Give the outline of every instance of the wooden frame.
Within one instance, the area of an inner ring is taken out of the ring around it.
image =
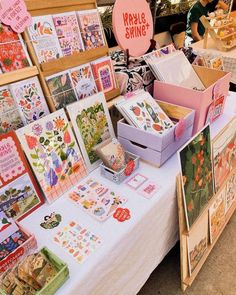
[[[51,112],[55,111],[56,109],[52,100],[50,92],[48,87],[45,81],[45,77],[55,74],[59,72],[64,71],[77,66],[82,65],[104,56],[109,55],[109,49],[107,44],[102,47],[74,54],[70,56],[66,56],[46,63],[40,64],[39,63],[28,33],[26,30],[23,34],[24,39],[28,45],[28,50],[32,61],[37,67],[39,71],[39,76],[41,84],[47,100],[47,102]],[[26,5],[29,12],[32,16],[36,16],[61,13],[72,11],[76,11],[92,9],[96,9],[97,7],[96,0],[40,0],[42,1],[34,0],[25,0]],[[105,94],[107,102],[120,94],[119,88],[117,88]],[[105,40],[105,33],[104,38]]]

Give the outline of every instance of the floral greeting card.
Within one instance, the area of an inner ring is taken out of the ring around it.
[[[59,41],[63,55],[64,56],[72,55],[72,54],[80,52],[84,50],[84,48],[77,17],[75,12],[67,12],[69,13],[65,13],[53,15],[53,20],[56,31]]]
[[[37,77],[33,77],[16,83],[11,84],[10,88],[11,92],[17,103],[21,109],[21,111],[27,123],[30,123],[39,119],[43,117],[48,114],[49,114],[49,112],[39,81]]]
[[[15,219],[20,220],[29,214],[40,206],[43,202],[41,195],[25,157],[20,145],[20,144],[14,131],[10,132],[0,136],[0,212],[4,212],[7,216]]]
[[[84,100],[79,101],[67,107],[68,112],[77,138],[84,158],[89,171],[95,169],[101,162],[96,154],[93,150],[93,147],[103,142],[109,138],[114,137],[114,132],[110,117],[105,98],[103,93],[98,93]]]
[[[71,69],[70,72],[72,78],[73,86],[74,87],[78,97],[78,99],[82,99],[97,93],[97,88],[95,82],[90,64],[84,64],[84,65]]]
[[[103,92],[106,93],[116,88],[116,84],[115,80],[114,71],[111,59],[110,57],[105,57],[98,59],[91,63],[92,67],[93,73],[98,90]]]
[[[65,111],[62,109],[45,117],[18,130],[17,134],[29,161],[34,170],[35,175],[48,201],[51,202],[57,199],[65,192],[81,180],[87,173],[83,160],[66,116]]]
[[[0,65],[3,72],[8,72],[27,67],[31,65],[31,62],[27,51],[25,47],[22,39],[20,35],[14,32],[10,27],[10,26],[5,25],[2,23],[0,23]]]
[[[97,9],[91,9],[93,10],[89,10],[79,11],[77,12],[80,28],[81,33],[84,44],[85,50],[87,50],[99,47],[106,45],[105,44],[103,33],[103,30],[101,24],[100,18]]]
[[[100,183],[95,179],[90,178],[82,182],[69,193],[69,199],[73,202],[78,205],[91,216],[99,221],[103,221],[113,214],[117,208],[122,206],[128,199],[121,197],[116,193],[107,187]]]
[[[211,147],[210,128],[208,124],[204,129],[194,136],[179,152],[179,156],[181,168],[181,176],[183,192],[183,198],[185,210],[187,228],[189,229],[192,226],[214,194],[213,185],[212,161],[211,154]]]
[[[77,101],[77,97],[74,90],[72,86],[72,83],[69,71],[64,71],[48,77],[46,78],[46,82],[49,88],[50,94],[51,92],[51,97],[57,110],[67,106],[67,105],[76,101]]]
[[[44,16],[32,17],[32,24],[28,29],[29,36],[34,48],[36,54],[38,58],[39,63],[48,62],[48,61],[56,59],[63,56],[57,36],[52,17],[53,16],[47,15]]]

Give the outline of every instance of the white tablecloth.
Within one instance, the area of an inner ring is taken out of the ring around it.
[[[161,186],[158,192],[150,201],[132,191],[125,185],[116,185],[109,181],[100,177],[98,169],[89,176],[100,180],[105,184],[113,188],[122,195],[128,198],[128,202],[123,206],[131,210],[131,219],[122,223],[111,217],[106,221],[100,223],[89,216],[79,208],[66,199],[66,194],[51,205],[46,204],[21,222],[25,227],[36,235],[39,247],[46,246],[61,258],[68,263],[70,274],[70,279],[58,290],[57,294],[60,295],[130,295],[137,294],[152,272],[178,240],[178,229],[177,206],[175,192],[176,177],[179,172],[179,168],[177,155],[174,155],[165,165],[158,169],[142,162],[138,172],[145,175],[156,182]],[[72,258],[61,248],[53,242],[52,238],[58,230],[58,228],[68,224],[72,220],[76,221],[81,225],[86,227],[96,234],[100,236],[102,240],[102,245],[93,253],[89,257],[84,263],[79,264]],[[212,134],[214,137],[236,113],[236,94],[232,92],[227,101],[225,114],[212,125]],[[40,223],[45,215],[54,212],[61,213],[63,219],[60,226],[52,230],[46,230],[40,227]]]

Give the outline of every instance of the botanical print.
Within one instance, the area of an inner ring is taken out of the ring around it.
[[[96,179],[90,178],[82,182],[76,187],[71,190],[69,194],[69,200],[78,205],[86,212],[94,218],[99,221],[104,221],[114,213],[116,209],[124,204],[127,200],[126,198],[122,198],[116,193],[104,185],[98,182]]]
[[[14,32],[10,27],[10,26],[5,25],[2,23],[0,23],[0,65],[3,72],[8,72],[27,67],[31,65],[31,61],[30,60],[22,39],[20,35]]]
[[[53,100],[55,107],[57,110],[67,106],[67,105],[76,101],[77,101],[77,98],[74,90],[72,87],[72,83],[69,72],[68,71],[64,71],[48,77],[46,79],[47,84]]]
[[[209,215],[210,233],[210,239],[211,243],[216,239],[225,222],[225,189],[223,189],[221,193],[216,197],[216,199],[209,209]]]
[[[17,108],[17,105],[10,91],[8,86],[3,86],[5,87],[0,87],[0,114],[13,110]]]
[[[214,167],[215,189],[216,192],[221,188],[227,177],[236,165],[236,117],[222,130],[222,132],[213,139],[213,155]]]
[[[90,64],[84,64],[84,65],[71,69],[70,72],[72,78],[73,86],[75,89],[78,99],[82,99],[97,93],[97,88],[95,82]]]
[[[67,107],[68,112],[77,138],[84,158],[87,166],[90,171],[96,168],[101,162],[94,151],[93,152],[93,147],[109,138],[114,137],[114,132],[111,121],[108,109],[106,103],[105,98],[103,93],[99,93],[89,97],[85,100],[79,101]]]
[[[65,13],[53,15],[53,20],[56,31],[62,51],[64,57],[65,56],[72,55],[72,54],[80,52],[84,50],[84,48],[77,18],[76,13],[74,12],[67,12],[69,13]]]
[[[236,173],[233,173],[230,177],[226,184],[225,202],[225,213],[226,215],[228,211],[231,207],[235,201],[236,199]]]
[[[56,31],[53,22],[52,16],[48,15],[44,15],[46,16],[32,17],[32,24],[28,29],[29,36],[33,45],[36,54],[38,58],[39,63],[47,62],[51,60],[58,59],[58,58],[63,56],[61,50]]]
[[[179,153],[181,168],[183,193],[184,205],[185,209],[186,221],[188,229],[191,227],[199,216],[206,205],[212,197],[214,193],[213,190],[213,177],[212,172],[211,149],[210,129],[208,125],[186,144]]]
[[[65,113],[63,109],[62,109],[45,117],[18,130],[17,133],[18,137],[22,144],[23,148],[41,187],[48,201],[50,202],[54,201],[83,178],[87,174],[85,166],[79,150]]]
[[[39,81],[37,77],[33,77],[16,83],[11,84],[10,89],[12,93],[13,96],[21,109],[23,115],[27,123],[30,123],[39,119],[43,117],[48,114],[49,114],[49,112],[42,90]]]
[[[205,214],[205,215],[201,217],[197,226],[192,230],[187,238],[188,254],[189,269],[190,275],[192,274],[201,260],[205,253],[207,249],[208,245],[208,214]]]
[[[105,57],[97,60],[91,63],[94,76],[98,91],[102,91],[105,93],[111,91],[116,88],[116,85],[114,75],[114,70],[112,64],[111,58],[109,57]]]
[[[85,50],[87,50],[103,46],[105,45],[103,33],[103,28],[102,30],[99,14],[96,8],[92,10],[78,11],[77,13],[82,37],[84,44]]]

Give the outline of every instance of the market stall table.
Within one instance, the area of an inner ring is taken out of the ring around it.
[[[123,196],[129,198],[124,207],[129,209],[131,213],[131,218],[122,223],[111,217],[106,222],[98,222],[68,200],[66,194],[51,205],[46,204],[21,222],[25,227],[36,235],[39,247],[46,246],[62,259],[68,263],[70,274],[70,279],[58,290],[57,295],[117,295],[130,295],[137,294],[152,272],[178,240],[178,224],[176,194],[176,177],[179,172],[178,158],[175,154],[165,165],[158,169],[142,161],[138,172],[148,177],[159,185],[159,189],[156,195],[149,200],[131,190],[125,184],[117,185],[101,177],[98,169],[89,175],[107,185]],[[75,221],[84,226],[100,237],[102,241],[101,245],[95,252],[91,254],[85,262],[79,264],[60,247],[53,242],[53,237],[61,227],[66,225],[71,221]],[[236,93],[231,93],[227,99],[225,113],[212,126],[212,136],[216,135],[236,114]],[[46,230],[39,226],[45,216],[53,212],[62,214],[62,221],[60,225],[52,230]]]

